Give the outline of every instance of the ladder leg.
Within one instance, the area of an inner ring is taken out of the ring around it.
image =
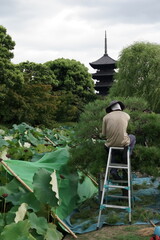
[[[130,156],[130,150],[128,146],[127,156],[127,160],[128,170],[128,200],[129,214],[129,223],[131,223],[131,184],[132,186],[131,179],[131,171]]]
[[[103,189],[101,199],[100,207],[98,219],[97,225],[97,229],[99,229],[101,217],[102,210],[103,206],[102,208],[104,202],[104,198],[106,189],[105,190],[105,185],[107,181],[108,175],[109,167],[111,160],[111,150],[112,150],[110,147],[109,151],[107,163],[105,174],[104,182],[103,185]]]

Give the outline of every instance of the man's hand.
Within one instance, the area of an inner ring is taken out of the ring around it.
[[[100,140],[101,139],[105,139],[105,137],[101,132],[99,135]]]

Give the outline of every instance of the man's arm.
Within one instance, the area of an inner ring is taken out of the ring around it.
[[[102,127],[102,134],[101,132],[102,137],[105,136],[106,136],[106,123],[105,118],[103,118]]]

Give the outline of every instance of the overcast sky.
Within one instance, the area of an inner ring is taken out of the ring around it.
[[[88,63],[95,61],[104,55],[104,47],[105,29],[107,32],[107,43],[108,55],[114,59],[117,60],[121,50],[137,41],[142,41],[160,44],[160,0],[0,0],[0,24],[6,28],[8,33],[16,43],[14,51],[14,58],[12,62],[17,63],[25,61],[30,61],[38,63],[42,63],[59,58],[65,58],[74,59],[84,64],[92,72],[91,68]]]

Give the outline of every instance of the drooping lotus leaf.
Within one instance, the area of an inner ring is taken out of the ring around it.
[[[25,194],[24,193],[20,200],[20,203],[23,203],[24,202],[28,204],[28,209],[32,209],[34,212],[38,212],[41,208],[41,204],[42,205],[35,196],[34,193],[30,192],[29,192]]]
[[[39,201],[49,205],[53,207],[58,206],[58,199],[56,197],[56,193],[52,191],[52,185],[50,184],[51,180],[51,173],[45,169],[40,168],[35,174],[33,178],[33,185],[34,193],[36,197]]]

